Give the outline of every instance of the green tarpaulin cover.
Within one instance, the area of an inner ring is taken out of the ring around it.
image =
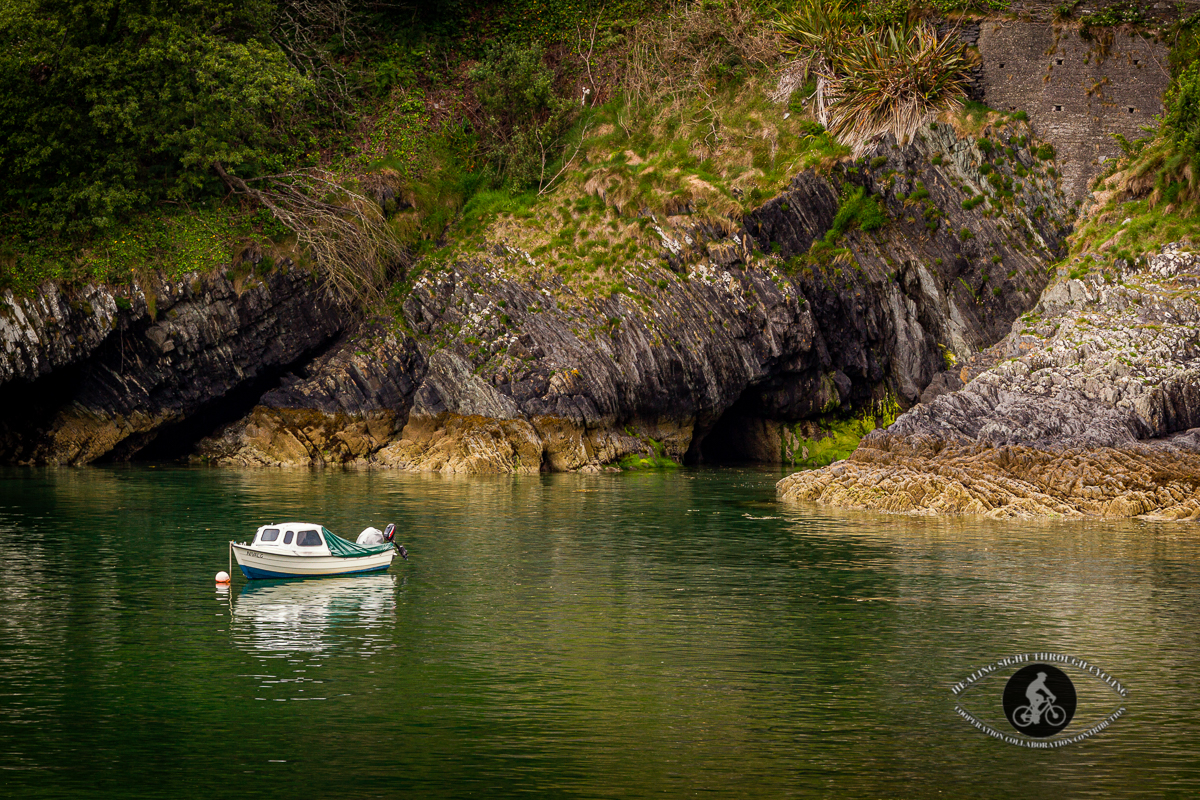
[[[360,557],[379,553],[392,548],[392,544],[386,543],[375,545],[360,545],[338,537],[327,529],[322,528],[326,543],[332,555],[338,557]]]

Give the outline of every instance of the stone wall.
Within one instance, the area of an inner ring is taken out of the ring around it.
[[[1132,140],[1145,135],[1141,128],[1155,125],[1154,117],[1162,112],[1162,96],[1170,81],[1167,46],[1135,34],[1107,29],[1091,40],[1082,39],[1075,27],[1007,20],[989,20],[981,22],[978,43],[982,64],[985,103],[1002,111],[1026,111],[1037,134],[1055,146],[1064,177],[1064,192],[1077,199],[1085,196],[1089,182],[1101,171],[1103,162],[1120,155],[1120,147],[1110,134],[1119,133]]]
[[[964,45],[969,48],[977,48],[980,31],[981,20],[965,19],[943,20],[937,27],[938,37],[955,36]],[[968,100],[984,102],[983,70],[982,63],[976,63],[969,72],[966,94]]]

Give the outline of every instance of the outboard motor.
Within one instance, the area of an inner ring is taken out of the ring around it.
[[[405,561],[408,557],[408,553],[404,546],[395,542],[395,523],[389,523],[385,528],[383,535],[384,539],[393,545]]]

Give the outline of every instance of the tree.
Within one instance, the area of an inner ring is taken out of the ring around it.
[[[277,170],[289,145],[288,113],[313,89],[269,36],[275,5],[267,0],[75,0],[9,0],[0,11],[0,186],[4,187],[0,211],[20,216],[37,228],[79,233],[110,227],[123,214],[163,197],[183,201],[220,188],[211,164],[220,160],[231,173]]]
[[[577,118],[580,105],[577,101],[555,94],[555,73],[544,63],[542,46],[536,42],[525,47],[512,41],[496,44],[470,74],[482,112],[478,123],[483,134],[482,146],[495,165],[498,175],[513,188],[542,187],[548,177],[547,171],[564,153],[566,135]]]

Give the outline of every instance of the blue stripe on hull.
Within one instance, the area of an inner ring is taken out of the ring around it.
[[[310,578],[321,577],[335,577],[370,573],[387,570],[390,564],[384,564],[378,567],[345,572],[308,574],[282,573],[239,565],[245,577],[250,579]]]

